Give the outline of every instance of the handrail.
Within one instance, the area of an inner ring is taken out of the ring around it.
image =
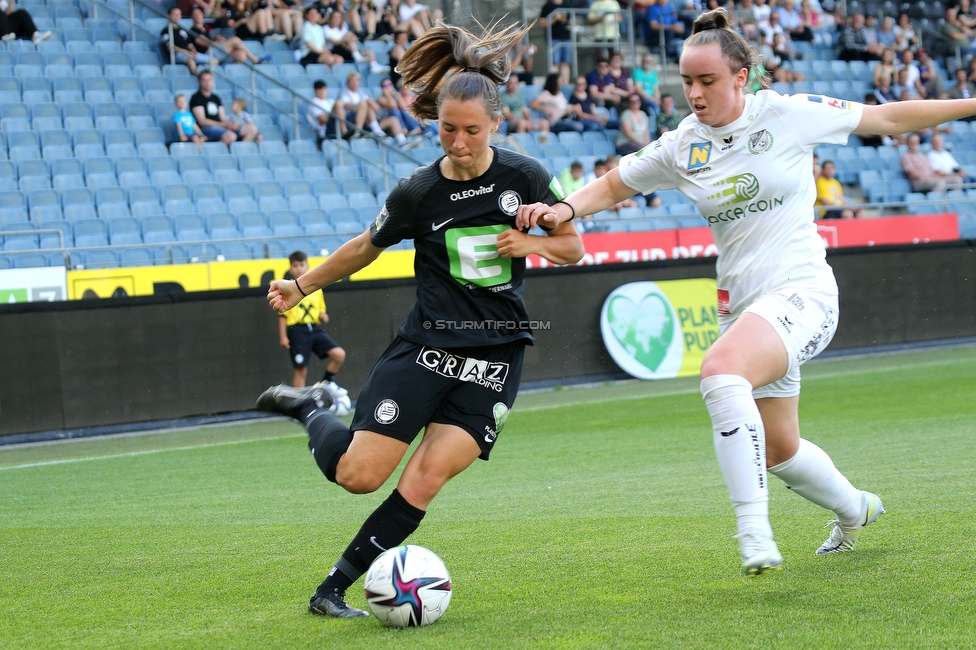
[[[255,75],[259,75],[269,82],[292,95],[292,99],[295,139],[299,139],[299,125],[304,122],[304,116],[298,116],[298,99],[308,103],[311,99],[300,94],[274,77],[260,70],[260,66],[256,66],[249,61],[238,63],[247,67],[251,73],[250,89],[229,76],[221,75],[222,79],[236,87],[250,92],[255,115],[259,114],[258,107],[258,98],[255,80]],[[131,22],[132,40],[136,40],[135,35],[136,24],[134,7],[136,0],[128,0],[129,9],[129,17],[122,16],[121,12],[100,0],[92,0],[93,15],[98,15],[94,7],[102,3],[103,8]],[[374,140],[383,152],[390,147],[383,139],[368,131],[360,129],[353,123],[343,119],[343,123],[364,138]],[[387,168],[383,168],[350,149],[346,150],[362,162],[384,171],[384,189],[388,190]],[[142,0],[138,0],[140,6],[159,17],[168,20],[168,16],[155,7]],[[421,166],[422,162],[398,148],[394,148],[396,153]],[[210,51],[214,52],[220,49],[220,44],[203,36],[211,44]],[[173,23],[168,23],[171,31],[170,42],[171,44]],[[170,48],[172,62],[175,50]],[[231,55],[226,55],[222,60],[226,60]],[[333,114],[330,118],[339,121]],[[212,55],[211,61],[218,60]],[[150,34],[155,39],[157,35]]]
[[[580,41],[579,36],[589,25],[586,18],[590,12],[590,9],[560,8],[551,13],[561,12],[566,14],[570,17],[569,29],[571,37],[571,71],[574,79],[579,76],[578,67],[578,50],[581,44],[584,49],[608,48],[620,52],[621,41],[629,46],[630,59],[634,67],[637,65],[633,14],[631,9],[622,9],[619,13],[623,16],[627,30],[627,40],[621,40],[619,27],[617,34],[617,38],[611,41]],[[547,58],[548,69],[553,70],[553,60],[552,22],[547,20],[546,28]],[[577,22],[577,17],[581,17],[581,22]]]

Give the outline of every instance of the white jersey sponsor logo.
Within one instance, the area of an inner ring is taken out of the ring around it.
[[[452,193],[449,198],[453,201],[457,201],[481,195],[493,193],[495,184],[492,184],[488,186],[482,186],[476,189],[466,190],[460,192]]]

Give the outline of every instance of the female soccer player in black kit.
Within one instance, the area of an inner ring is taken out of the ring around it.
[[[291,415],[305,424],[312,453],[324,476],[353,494],[373,493],[390,477],[415,437],[424,429],[423,440],[410,458],[392,494],[369,517],[310,601],[310,612],[344,618],[367,615],[345,603],[344,594],[384,549],[401,545],[418,526],[441,487],[480,457],[486,461],[518,393],[524,346],[533,340],[522,296],[526,254],[538,254],[557,264],[575,263],[583,256],[582,242],[572,223],[564,223],[541,237],[514,229],[520,206],[541,202],[551,204],[564,197],[558,183],[538,161],[524,155],[488,146],[502,116],[497,89],[511,73],[511,53],[526,32],[512,27],[477,38],[460,27],[440,25],[425,33],[402,57],[398,66],[405,83],[418,94],[410,110],[420,119],[438,119],[444,157],[399,182],[369,230],[343,245],[323,263],[296,281],[273,281],[268,294],[269,303],[279,314],[299,303],[303,296],[353,274],[374,261],[383,249],[406,239],[414,239],[417,300],[395,339],[371,371],[360,393],[352,426],[347,428],[327,411],[332,398],[321,385],[299,390],[283,385],[270,388],[259,398],[257,408]]]

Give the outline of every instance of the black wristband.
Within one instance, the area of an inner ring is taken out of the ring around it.
[[[576,217],[575,210],[573,206],[567,202],[563,200],[560,200],[555,203],[552,205],[561,204],[559,203],[564,204],[571,208],[572,214],[572,216],[566,221],[571,221],[575,219]]]
[[[307,294],[303,291],[298,282],[298,278],[296,277],[294,281],[295,285],[298,290],[303,296],[303,297],[307,297]]]

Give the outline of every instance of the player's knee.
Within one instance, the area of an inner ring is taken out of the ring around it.
[[[330,350],[329,355],[333,361],[339,364],[343,363],[346,357],[345,351],[341,347],[337,347]]]
[[[344,468],[340,465],[336,473],[336,482],[340,487],[353,494],[368,494],[374,492],[382,486],[387,477],[380,477],[370,472],[354,471]]]
[[[721,348],[712,347],[706,354],[702,362],[700,377],[703,379],[713,376],[723,374],[730,374],[731,370],[731,359],[724,352]]]

